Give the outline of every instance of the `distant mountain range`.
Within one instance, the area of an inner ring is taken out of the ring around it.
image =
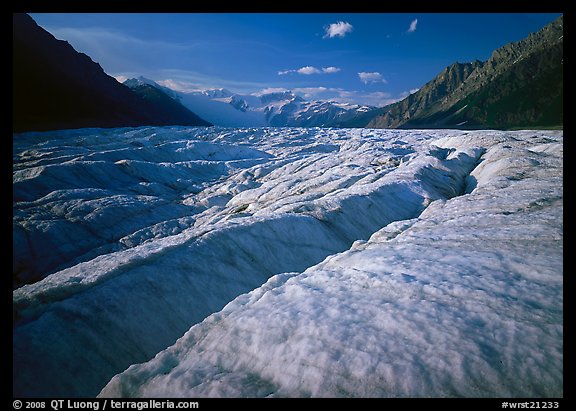
[[[151,88],[140,88],[133,91],[105,73],[99,64],[95,63],[87,55],[77,52],[68,42],[58,40],[35,23],[33,19],[26,14],[13,14],[13,132],[23,131],[78,128],[87,127],[111,127],[153,125],[211,125],[157,89]]]
[[[184,106],[215,125],[232,127],[247,126],[309,127],[360,127],[381,112],[380,108],[362,105],[342,103],[331,101],[308,101],[288,90],[268,93],[252,94],[237,94],[223,88],[202,90],[189,92],[179,92],[169,89],[143,77],[127,80],[123,83],[134,90],[147,86],[152,86],[171,96]]]
[[[223,89],[215,89],[187,92],[174,91],[142,77],[128,80],[123,84],[106,74],[99,65],[64,41],[58,40],[39,26],[27,14],[13,14],[13,131],[18,131],[94,127],[111,127],[153,125],[185,125],[200,126],[213,125],[234,127],[254,126],[408,128],[502,128],[561,127],[563,123],[563,16],[524,39],[498,48],[486,62],[454,63],[417,91],[400,101],[381,108],[328,101],[308,101],[290,91],[243,95]]]
[[[495,128],[499,129],[541,127],[558,127],[563,125],[563,15],[537,32],[520,41],[508,44],[496,50],[486,62],[454,63],[442,71],[437,77],[403,100],[383,108],[383,113],[370,121],[366,126],[373,128]]]
[[[485,62],[454,63],[443,70],[440,74],[417,91],[400,101],[382,108],[339,103],[331,101],[307,101],[290,91],[285,91],[256,95],[242,95],[233,93],[225,89],[217,89],[189,92],[174,92],[144,78],[128,80],[125,84],[133,88],[143,84],[150,84],[170,95],[192,111],[216,125],[231,126],[362,127],[377,128],[459,128],[463,129],[494,128],[500,129],[540,127],[561,127],[563,123],[563,16],[521,41],[508,44],[494,51],[491,57]]]

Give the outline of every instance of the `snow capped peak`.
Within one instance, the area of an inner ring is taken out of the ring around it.
[[[269,87],[256,92],[252,93],[253,96],[255,96],[259,97],[268,94],[279,93],[288,92],[292,92],[289,90],[284,88],[278,87]]]
[[[181,97],[179,93],[172,89],[159,84],[152,80],[142,76],[138,76],[140,77],[128,79],[123,82],[123,84],[130,88],[135,89],[135,88],[147,85],[147,86],[151,86],[159,90],[160,90],[173,99],[180,102]]]
[[[281,88],[268,88],[249,94],[235,93],[225,88],[193,89],[187,91],[166,87],[140,75],[139,77],[123,81],[126,86],[134,88],[144,85],[151,85],[163,91],[182,104],[191,111],[215,125],[229,127],[264,126],[325,127],[353,127],[364,126],[368,120],[369,113],[375,107],[361,106],[355,104],[324,100],[308,100],[292,90]],[[161,81],[162,85],[167,81]]]
[[[284,101],[288,100],[293,101],[293,100],[300,101],[304,101],[302,98],[296,95],[290,90],[286,90],[284,91],[280,91],[263,94],[259,96],[262,103],[267,104],[273,102]]]
[[[150,79],[146,78],[142,76],[140,76],[136,78],[131,78],[124,81],[123,84],[131,88],[143,85],[150,85],[157,88],[161,88],[161,86],[154,81]]]
[[[334,104],[336,106],[340,107],[344,109],[356,109],[360,107],[358,104],[354,104],[345,102],[341,102],[331,101],[330,103]]]
[[[152,85],[154,86],[158,86],[158,84],[153,80],[147,78],[143,76],[139,76],[137,79],[137,80],[146,84]]]
[[[216,88],[214,89],[208,89],[200,91],[201,94],[205,95],[210,98],[226,98],[231,97],[235,94],[230,91],[224,88]]]

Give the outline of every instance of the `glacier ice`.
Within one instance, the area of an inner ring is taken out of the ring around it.
[[[14,289],[13,375],[15,396],[216,396],[323,397],[496,396],[549,397],[562,395],[562,203],[562,131],[353,130],[343,129],[248,128],[240,129],[167,127],[30,133],[14,136],[14,222],[15,260],[29,263],[30,255],[39,256],[35,276],[43,279]],[[56,260],[45,266],[44,258]]]

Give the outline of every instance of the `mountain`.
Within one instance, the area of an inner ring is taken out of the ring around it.
[[[270,125],[277,126],[310,127],[360,127],[366,124],[362,122],[368,113],[377,113],[378,109],[374,107],[328,101],[306,101],[303,99],[295,97],[289,103],[275,106],[273,106],[276,110],[270,108],[268,112]],[[265,98],[265,95],[260,98]]]
[[[152,125],[210,125],[183,106],[175,110],[175,102],[155,92],[147,92],[135,93],[104,72],[102,67],[85,54],[77,52],[68,42],[58,40],[34,22],[32,18],[26,14],[13,14],[13,131],[63,129],[89,127],[110,127]]]
[[[131,85],[129,88],[144,101],[154,105],[156,115],[161,118],[165,125],[193,125],[210,126],[212,124],[204,120],[185,107],[168,93],[148,83],[139,82]]]
[[[169,89],[143,77],[126,80],[124,84],[134,89],[136,85],[147,84],[155,87],[177,100],[183,105],[203,118],[218,126],[237,127],[255,126],[300,127],[364,127],[372,117],[380,113],[379,109],[375,107],[327,101],[308,101],[288,90],[259,94],[237,94],[223,88],[212,89],[187,92],[180,92]]]
[[[520,41],[508,44],[494,51],[486,62],[454,63],[442,71],[439,75],[416,92],[403,100],[383,108],[384,113],[368,123],[368,127],[379,128],[497,128],[505,129],[520,127],[554,127],[563,125],[563,15],[537,32]]]

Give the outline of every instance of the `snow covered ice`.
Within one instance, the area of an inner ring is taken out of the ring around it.
[[[14,265],[15,269],[13,353],[14,396],[241,397],[554,397],[563,396],[563,202],[562,167],[563,133],[559,131],[491,131],[258,128],[145,128],[108,130],[90,129],[14,135]]]

